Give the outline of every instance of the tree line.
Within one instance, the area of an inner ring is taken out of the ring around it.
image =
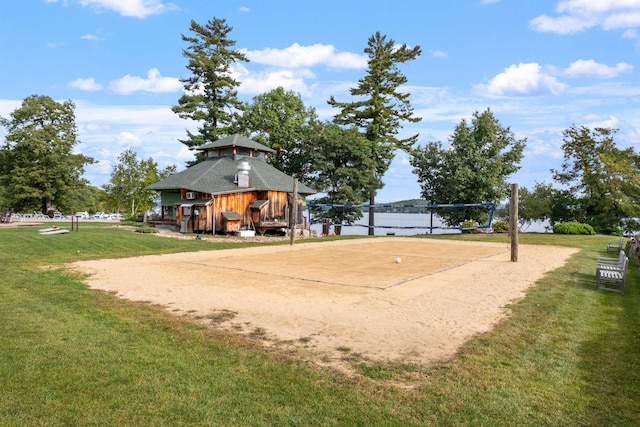
[[[368,201],[372,208],[369,216],[370,226],[375,224],[373,208],[376,194],[397,150],[409,152],[413,169],[421,188],[421,197],[428,203],[448,204],[488,202],[500,203],[509,196],[509,179],[520,167],[527,139],[518,139],[510,128],[502,125],[490,109],[474,112],[470,120],[462,119],[454,129],[447,144],[435,140],[417,147],[419,134],[399,138],[403,125],[420,121],[410,104],[410,93],[401,91],[408,81],[399,67],[419,57],[422,48],[398,43],[377,31],[370,37],[364,50],[367,60],[367,70],[350,91],[351,99],[339,101],[332,96],[326,102],[337,110],[331,121],[320,121],[314,109],[306,107],[299,94],[279,87],[255,97],[249,102],[240,101],[237,90],[241,83],[234,78],[233,67],[249,61],[230,36],[232,29],[224,19],[213,18],[203,25],[191,20],[190,34],[181,36],[186,45],[183,51],[189,76],[181,80],[184,92],[172,109],[178,116],[199,123],[196,132],[188,131],[182,143],[192,148],[214,141],[225,135],[240,133],[276,150],[268,160],[274,167],[303,181],[325,195],[316,202],[355,205]],[[142,212],[153,206],[156,195],[144,187],[176,171],[176,165],[160,171],[153,159],[138,159],[132,149],[122,153],[112,171],[110,182],[98,190],[82,179],[85,165],[93,163],[94,159],[73,152],[78,142],[72,101],[57,103],[48,97],[34,95],[24,100],[21,107],[0,121],[8,132],[0,152],[0,203],[22,211],[34,210],[69,209],[77,202],[88,197],[108,210]],[[638,155],[631,149],[618,149],[614,141],[615,130],[572,126],[563,133],[564,161],[560,170],[553,171],[553,179],[558,188],[546,183],[537,183],[533,189],[522,188],[519,205],[522,224],[538,220],[588,222],[599,232],[616,233],[634,226],[633,218],[638,217],[636,202],[640,185],[638,178]],[[450,226],[466,220],[483,221],[481,210],[471,208],[464,210],[443,210],[438,213]],[[351,222],[362,216],[361,209],[336,209],[320,212],[336,222]],[[203,161],[197,156],[190,164]]]

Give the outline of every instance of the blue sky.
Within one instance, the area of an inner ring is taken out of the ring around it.
[[[188,77],[181,34],[188,34],[191,19],[202,24],[215,17],[224,18],[233,29],[230,36],[252,61],[235,70],[241,99],[246,100],[279,86],[298,92],[307,106],[315,107],[321,118],[329,119],[337,112],[325,103],[331,94],[339,101],[349,101],[348,91],[366,71],[366,57],[362,54],[369,37],[377,30],[399,43],[422,46],[422,56],[402,67],[415,112],[423,121],[405,126],[401,135],[420,134],[420,144],[436,140],[446,143],[456,125],[475,111],[490,108],[501,123],[528,141],[521,170],[509,180],[530,188],[537,182],[551,183],[550,168],[558,168],[562,160],[562,131],[572,125],[601,126],[620,129],[615,139],[620,148],[640,145],[640,81],[638,77],[640,46],[640,0],[408,0],[402,1],[352,0],[312,2],[284,0],[4,0],[0,5],[0,116],[8,117],[24,98],[34,94],[75,102],[80,141],[78,150],[99,162],[87,168],[85,176],[93,185],[106,184],[119,154],[130,147],[142,158],[152,157],[162,167],[175,163],[180,169],[194,156],[177,140],[196,127],[170,111],[182,93],[179,78]],[[420,189],[406,153],[398,152],[377,200],[385,202],[419,197]]]

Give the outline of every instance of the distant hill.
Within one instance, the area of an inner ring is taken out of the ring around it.
[[[410,200],[405,200],[388,203],[381,203],[379,204],[386,205],[400,206],[413,205],[423,205],[428,204],[428,202],[424,200],[420,199],[408,199]]]
[[[388,203],[376,203],[375,212],[388,213],[426,213],[425,208],[421,207],[428,204],[425,200],[419,199],[408,199],[410,200],[405,200]],[[363,207],[363,211],[367,211],[369,207]]]

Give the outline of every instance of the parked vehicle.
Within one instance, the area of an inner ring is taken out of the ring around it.
[[[75,213],[75,217],[78,219],[89,219],[89,213],[85,211],[83,212],[77,212]]]

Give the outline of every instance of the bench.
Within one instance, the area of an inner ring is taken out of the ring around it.
[[[596,290],[607,290],[622,293],[624,293],[624,289],[629,260],[624,251],[620,251],[620,255],[616,258],[596,258]]]
[[[621,251],[623,247],[623,245],[624,237],[620,237],[619,241],[608,242],[607,245],[607,253],[611,251],[609,250],[616,251]]]

